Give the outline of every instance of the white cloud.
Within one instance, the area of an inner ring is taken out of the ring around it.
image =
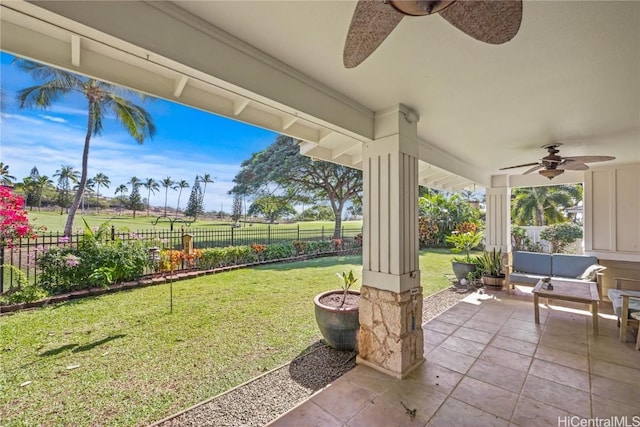
[[[47,115],[41,115],[39,116],[47,120],[58,123],[66,123],[69,122],[65,119],[64,118]]]

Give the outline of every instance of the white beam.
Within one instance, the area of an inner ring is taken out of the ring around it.
[[[286,130],[292,126],[298,119],[297,117],[293,116],[287,116],[282,119],[282,129],[283,131]]]
[[[361,144],[357,143],[355,144],[350,144],[352,145],[344,144],[343,146],[336,149],[332,150],[332,159],[334,159],[339,157],[345,154],[360,145]]]
[[[233,101],[233,113],[235,116],[239,116],[249,104],[250,100],[245,98],[241,98]]]
[[[174,88],[174,94],[173,92],[174,97],[179,98],[181,95],[189,79],[187,76],[183,75],[176,81]]]
[[[77,35],[73,34],[71,36],[71,61],[72,65],[76,67],[80,67],[81,42],[81,38]]]

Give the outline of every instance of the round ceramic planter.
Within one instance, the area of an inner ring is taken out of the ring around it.
[[[452,266],[453,271],[458,281],[461,281],[463,278],[466,279],[469,273],[473,273],[476,269],[476,265],[471,263],[465,263],[453,261]]]
[[[342,294],[343,290],[332,290],[317,295],[314,299],[316,320],[320,330],[327,344],[331,347],[338,350],[352,350],[357,349],[357,343],[359,330],[360,326],[359,321],[359,311],[358,307],[348,308],[338,308],[325,305],[320,303],[320,299],[331,294]],[[348,291],[352,295],[360,295],[359,291]]]

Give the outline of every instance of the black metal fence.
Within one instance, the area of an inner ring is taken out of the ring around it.
[[[110,230],[108,238],[112,240],[120,239],[125,240],[148,240],[152,245],[164,248],[181,250],[184,236],[190,234],[194,249],[203,249],[215,247],[250,245],[254,243],[269,245],[277,243],[288,243],[295,241],[330,240],[334,238],[334,228],[324,227],[313,229],[308,229],[298,225],[289,227],[280,225],[276,226],[254,226],[246,225],[239,227],[228,226],[208,229],[198,229],[182,228],[178,230],[139,230],[134,232],[117,230],[113,225]],[[39,251],[45,251],[52,247],[63,247],[76,246],[83,237],[84,233],[76,233],[67,238],[59,232],[51,233],[39,233],[37,239],[20,239],[14,242],[14,246],[10,247],[0,246],[0,294],[11,287],[17,280],[16,274],[12,269],[3,267],[9,264],[24,272],[30,282],[35,282],[40,271],[35,261]],[[343,227],[338,234],[341,240],[352,240],[362,231],[357,229],[347,229]]]

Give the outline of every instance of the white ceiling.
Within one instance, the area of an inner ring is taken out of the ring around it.
[[[360,143],[373,137],[373,113],[402,103],[420,114],[420,183],[451,190],[469,187],[473,181],[487,186],[500,167],[536,161],[546,153],[539,146],[556,141],[564,142],[561,155],[610,155],[618,158],[609,164],[640,163],[640,1],[527,1],[524,5],[522,26],[515,39],[503,45],[488,45],[470,38],[437,16],[405,18],[369,59],[352,70],[342,66],[342,48],[356,1],[246,1],[90,2],[2,1],[1,49],[297,137],[307,141],[301,152],[359,168],[362,157]],[[557,180],[580,180],[581,172],[569,172]]]
[[[497,172],[497,168],[536,160],[546,153],[539,146],[555,141],[563,141],[562,155],[614,155],[623,163],[640,161],[640,2],[587,1],[577,2],[565,1],[525,2],[521,30],[512,41],[498,46],[481,43],[458,31],[439,16],[405,18],[372,56],[355,69],[345,69],[342,64],[342,49],[355,1],[309,1],[289,2],[259,1],[218,2],[180,1],[179,6],[221,28],[311,77],[346,95],[375,112],[402,102],[419,113],[418,135],[432,145],[446,151],[470,166]]]

